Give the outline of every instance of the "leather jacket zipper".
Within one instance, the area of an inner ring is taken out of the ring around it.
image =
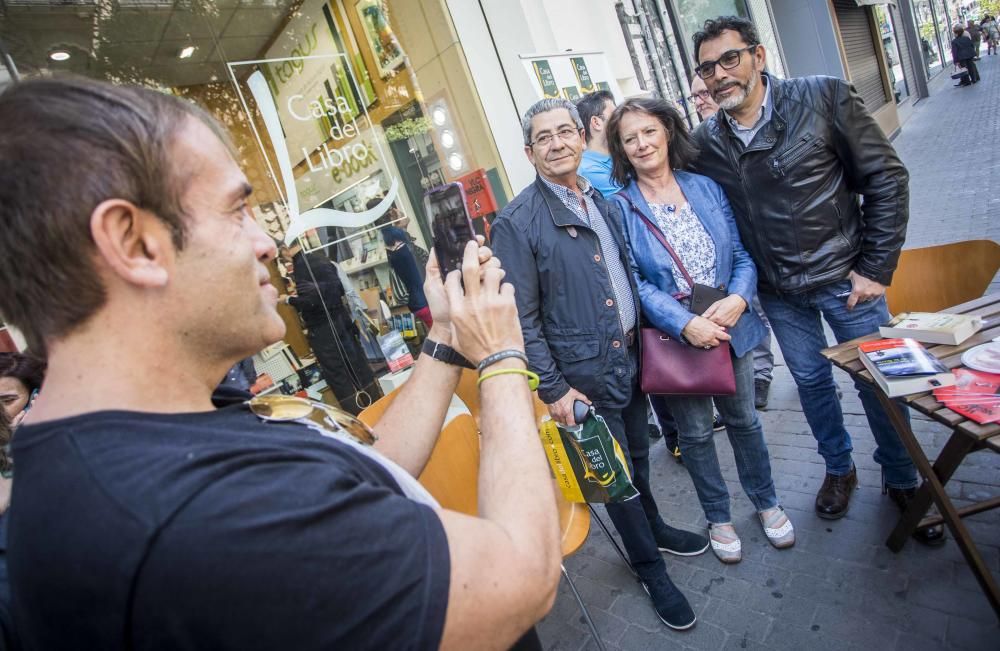
[[[793,165],[807,156],[816,146],[821,141],[808,137],[804,137],[800,142],[787,150],[779,157],[772,159],[772,166],[775,171],[782,176],[786,175],[784,170]]]

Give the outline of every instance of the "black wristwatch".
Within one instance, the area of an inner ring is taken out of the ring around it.
[[[421,352],[428,355],[434,359],[444,363],[470,369],[477,368],[463,356],[452,348],[444,344],[429,339],[425,339],[422,345]]]

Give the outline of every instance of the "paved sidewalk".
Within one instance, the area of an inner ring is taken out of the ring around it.
[[[815,517],[812,504],[825,471],[799,404],[796,388],[779,356],[769,408],[762,416],[777,490],[797,530],[796,547],[781,552],[770,547],[738,482],[731,448],[724,432],[715,437],[720,459],[733,500],[733,519],[745,545],[743,562],[724,567],[710,552],[690,559],[666,555],[669,574],[689,598],[700,620],[692,632],[672,633],[656,617],[647,598],[595,524],[583,549],[565,562],[609,649],[880,649],[978,649],[996,651],[1000,646],[1000,626],[952,539],[943,548],[929,549],[910,541],[898,556],[883,545],[899,513],[881,492],[879,468],[871,458],[874,446],[858,397],[844,374],[838,372],[847,423],[853,438],[860,483],[846,518],[832,523]],[[946,74],[931,81],[932,97],[917,104],[895,144],[911,172],[911,218],[907,246],[924,246],[963,239],[1000,236],[1000,113],[1000,56],[981,61],[983,82],[972,88],[952,88]],[[671,524],[699,531],[706,525],[687,471],[673,461],[660,441],[651,450],[652,485],[663,515]],[[545,649],[596,649],[564,580],[554,609],[538,627]],[[1000,455],[971,455],[947,488],[958,506],[1000,494]],[[1000,577],[1000,514],[996,511],[965,520],[992,570]],[[943,427],[924,419],[914,419],[914,430],[932,459],[948,437]]]

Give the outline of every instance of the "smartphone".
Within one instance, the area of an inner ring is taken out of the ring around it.
[[[429,218],[433,235],[433,245],[441,271],[442,281],[451,270],[461,269],[466,245],[471,240],[475,240],[474,228],[466,206],[466,199],[462,183],[453,182],[434,188],[426,192],[424,198],[425,212]]]

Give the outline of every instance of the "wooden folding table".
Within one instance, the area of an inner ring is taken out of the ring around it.
[[[1000,496],[961,508],[955,508],[944,487],[967,455],[980,450],[1000,453],[1000,423],[981,425],[949,409],[935,399],[930,391],[891,400],[876,386],[876,392],[890,419],[924,480],[911,503],[886,541],[887,546],[894,552],[900,551],[907,540],[917,528],[945,523],[948,527],[999,619],[1000,615],[1000,590],[961,518],[1000,507]],[[947,313],[977,315],[985,319],[984,328],[958,346],[928,345],[928,349],[950,369],[960,366],[962,352],[1000,336],[1000,294],[993,294],[941,311]],[[932,466],[903,414],[901,405],[905,405],[949,427],[953,432]],[[858,357],[858,344],[880,338],[879,333],[874,333],[824,350],[822,354],[857,380],[874,384],[872,377]],[[927,516],[932,502],[936,504],[941,515]]]

